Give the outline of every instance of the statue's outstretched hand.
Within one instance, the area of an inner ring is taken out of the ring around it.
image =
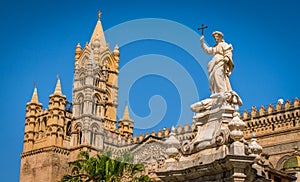
[[[204,40],[204,35],[201,35],[200,40],[202,43]]]

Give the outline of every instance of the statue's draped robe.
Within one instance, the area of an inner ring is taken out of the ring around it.
[[[227,43],[223,41],[218,43],[216,43],[218,44],[212,47],[208,47],[203,41],[201,45],[204,51],[208,54],[212,54],[214,55],[210,62],[208,64],[208,70],[210,86],[210,91],[211,89],[212,94],[229,91],[233,90],[232,89],[229,80],[229,76],[231,73],[233,69],[234,65],[232,59],[232,49],[233,49],[231,44],[227,44]],[[224,57],[228,58],[226,62],[225,61]]]

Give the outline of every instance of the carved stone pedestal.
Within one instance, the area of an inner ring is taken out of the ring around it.
[[[181,181],[188,182],[239,182],[255,181],[257,178],[255,170],[251,167],[255,158],[254,156],[246,156],[228,155],[224,158],[220,159],[208,164],[201,164],[195,165],[191,167],[183,169],[161,171],[156,173],[161,181],[168,181],[177,182]],[[261,182],[268,182],[270,180],[260,179]]]

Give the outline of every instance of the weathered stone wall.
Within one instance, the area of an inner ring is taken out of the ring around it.
[[[25,154],[22,157],[20,171],[20,181],[23,182],[51,182],[51,181],[55,182],[59,181],[62,177],[62,176],[66,174],[67,171],[69,166],[67,158],[67,153],[60,153],[53,148],[48,148],[50,149],[44,149],[44,151],[40,150],[41,152],[37,151],[33,154]]]

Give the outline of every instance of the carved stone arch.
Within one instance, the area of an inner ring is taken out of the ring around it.
[[[68,121],[65,126],[67,127],[65,128],[66,134],[65,132],[66,136],[71,136],[72,125],[71,121]]]
[[[98,142],[99,130],[100,128],[98,124],[94,122],[94,124],[93,122],[90,126],[90,132],[91,130],[90,135],[90,144],[96,146],[98,145],[99,141]]]
[[[36,123],[35,126],[35,132],[39,132],[40,130],[41,121],[40,118],[39,118]]]
[[[79,93],[76,98],[75,102],[77,103],[75,104],[78,104],[77,108],[75,110],[76,115],[78,116],[82,114],[83,114],[84,108],[84,95],[83,93]]]
[[[91,131],[93,128],[96,128],[98,131],[100,127],[99,126],[97,122],[93,122],[90,126]]]
[[[78,122],[74,124],[72,128],[72,131],[78,131],[78,129],[82,129],[83,124],[80,122]]]
[[[62,135],[63,133],[63,129],[61,128],[57,128],[57,131],[56,131],[58,135]]]
[[[64,115],[65,114],[61,111],[58,113],[60,117],[63,117]]]
[[[99,70],[98,69],[94,70],[95,72],[95,74],[93,76],[93,84],[94,86],[99,88],[100,86],[101,75]]]
[[[82,77],[85,77],[86,75],[86,69],[82,67],[81,67],[75,72],[74,77],[75,75],[74,79],[78,79]]]
[[[99,93],[94,93],[93,97],[92,98],[95,103],[101,103],[103,101]]]
[[[84,94],[81,92],[77,94],[77,96],[76,96],[76,103],[79,103],[80,100],[82,96],[82,99],[84,99]],[[83,101],[83,100],[82,101]]]
[[[279,159],[276,165],[276,169],[278,170],[281,170],[283,167],[284,162],[292,156],[290,155],[285,155]]]
[[[52,128],[50,126],[48,127],[47,128],[47,133],[52,132]]]
[[[91,53],[89,52],[91,51],[85,48],[83,51],[82,55],[79,60],[78,63],[79,66],[81,67],[85,67],[87,65],[90,58]]]
[[[94,95],[92,97],[92,102],[93,100],[92,105],[92,114],[96,115],[94,116],[99,116],[100,104],[101,102],[102,104],[102,99],[100,95],[98,94],[100,93],[94,93]]]
[[[79,82],[79,86],[84,86],[85,84],[86,78],[86,74],[84,68],[83,70],[79,72],[78,76]]]
[[[100,58],[101,62],[100,60],[100,66],[102,66],[106,64],[107,64],[109,70],[111,71],[115,71],[116,69],[116,67],[114,59],[112,56],[112,53],[108,50],[104,52],[103,52]]]
[[[46,130],[47,124],[47,117],[44,117],[42,121],[42,123],[41,130],[44,131]]]
[[[82,128],[83,124],[80,122],[78,122],[74,124],[72,128],[72,133],[75,133],[75,140],[74,144],[77,145],[83,144],[82,143],[83,139],[82,141],[83,134],[82,133]]]

